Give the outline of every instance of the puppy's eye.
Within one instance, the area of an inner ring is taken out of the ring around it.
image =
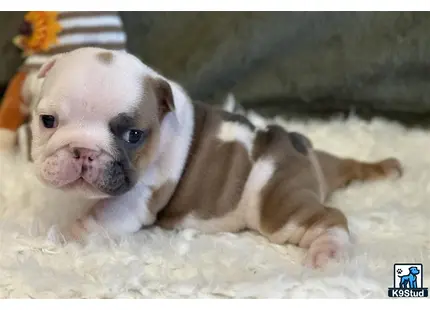
[[[140,142],[144,137],[144,132],[140,130],[135,129],[131,129],[131,130],[126,131],[123,136],[123,139],[127,142],[131,144],[136,144]]]
[[[54,116],[50,115],[41,115],[40,118],[45,128],[52,128],[56,127],[56,118]]]

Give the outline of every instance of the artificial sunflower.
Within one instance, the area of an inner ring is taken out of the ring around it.
[[[24,56],[28,56],[35,53],[40,52],[47,51],[52,45],[57,43],[57,35],[62,29],[57,20],[58,14],[57,12],[41,11],[31,11],[25,15],[23,24],[21,25],[18,36],[14,38],[14,43],[24,51]]]

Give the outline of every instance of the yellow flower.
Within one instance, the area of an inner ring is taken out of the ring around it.
[[[40,11],[31,11],[26,14],[24,18],[24,23],[21,28],[21,34],[14,39],[15,44],[24,50],[24,54],[27,56],[38,52],[47,51],[53,45],[57,43],[57,35],[62,29],[57,20],[58,12]]]

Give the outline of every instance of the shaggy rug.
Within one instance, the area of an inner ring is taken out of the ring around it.
[[[265,239],[251,233],[205,235],[192,230],[167,232],[156,228],[143,231],[118,241],[94,237],[88,244],[64,243],[61,232],[65,225],[82,211],[88,202],[43,187],[32,174],[31,165],[11,154],[0,154],[0,298],[387,298],[387,288],[393,286],[393,264],[399,262],[416,262],[424,264],[424,285],[430,287],[430,209],[429,205],[430,195],[430,131],[408,130],[397,124],[378,119],[367,123],[352,116],[348,120],[314,121],[307,122],[277,119],[268,120],[251,113],[254,123],[275,122],[309,135],[316,146],[342,156],[352,156],[365,160],[376,160],[388,156],[396,156],[404,163],[405,173],[401,179],[353,185],[333,196],[330,204],[343,210],[349,219],[354,245],[353,250],[346,260],[329,265],[325,270],[309,270],[302,266],[304,251],[295,247],[269,244]]]

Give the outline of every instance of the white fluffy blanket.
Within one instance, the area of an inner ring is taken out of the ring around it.
[[[396,156],[404,163],[405,173],[401,180],[356,184],[334,196],[330,203],[344,211],[348,217],[355,244],[348,260],[333,264],[323,271],[307,270],[301,264],[305,252],[292,246],[275,246],[253,233],[205,235],[193,231],[167,232],[157,229],[146,230],[119,242],[94,238],[87,246],[73,243],[63,244],[58,230],[82,209],[83,202],[42,187],[32,174],[30,165],[9,154],[0,155],[0,298],[146,298],[183,297],[200,298],[204,297],[239,298],[386,298],[388,287],[393,285],[393,264],[397,262],[418,262],[424,264],[424,285],[430,287],[430,171],[430,132],[422,130],[407,130],[399,125],[380,120],[367,123],[353,117],[346,121],[303,122],[272,120],[309,135],[316,146],[340,155],[356,157],[360,159],[376,160],[388,156]],[[254,116],[255,121],[268,121]]]

